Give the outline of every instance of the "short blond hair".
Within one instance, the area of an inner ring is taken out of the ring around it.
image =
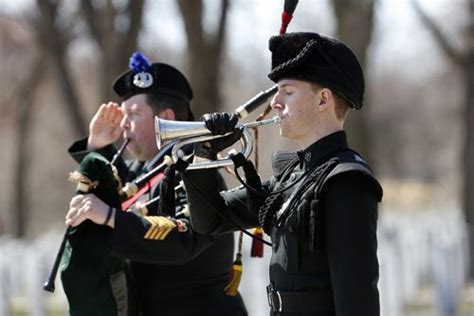
[[[317,83],[311,83],[311,86],[314,92],[318,93],[321,89],[326,88],[330,89],[333,93],[333,94],[335,101],[335,110],[336,118],[339,120],[345,120],[349,111],[350,107],[348,101],[347,103],[346,99],[341,96],[337,93],[336,93],[330,88],[321,85]]]

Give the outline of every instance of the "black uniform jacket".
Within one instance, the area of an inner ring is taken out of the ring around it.
[[[378,203],[382,196],[382,189],[360,157],[347,148],[345,132],[339,131],[323,138],[297,154],[283,153],[274,155],[274,176],[263,184],[270,192],[280,187],[287,182],[295,181],[300,175],[337,156],[346,157],[331,172],[322,186],[320,200],[322,204],[323,215],[317,233],[321,244],[314,252],[299,238],[297,230],[297,203],[284,215],[282,223],[272,229],[272,256],[270,266],[270,282],[275,290],[293,292],[320,292],[332,296],[332,302],[324,302],[333,306],[326,311],[306,313],[289,313],[273,312],[272,315],[302,315],[379,316],[378,271],[376,227]],[[257,210],[247,208],[247,189],[240,187],[229,191],[218,193],[216,170],[186,171],[183,175],[192,217],[192,225],[197,231],[207,234],[219,234],[237,228],[221,217],[227,218],[245,228],[258,226]],[[292,192],[298,185],[298,183],[283,193],[283,202],[288,201]]]
[[[224,288],[228,281],[233,258],[234,241],[233,234],[225,234],[218,237],[207,236],[190,229],[186,232],[179,232],[175,229],[163,240],[152,240],[143,238],[152,224],[142,216],[131,212],[118,212],[115,217],[115,227],[110,234],[110,254],[121,258],[128,259],[133,286],[135,290],[138,307],[142,315],[158,316],[163,315],[247,315],[240,295],[233,297],[225,295]],[[120,159],[116,165],[123,183],[132,181],[136,177],[151,170],[153,166],[158,165],[166,153],[160,151],[159,156],[155,157],[150,163],[136,161],[126,162]],[[75,160],[80,161],[87,153],[87,138],[74,143],[68,151]],[[116,152],[114,146],[110,145],[97,151],[102,154],[110,161]],[[147,198],[152,198],[160,194],[157,184],[147,193],[143,195]],[[220,177],[218,187],[225,187],[224,183]]]

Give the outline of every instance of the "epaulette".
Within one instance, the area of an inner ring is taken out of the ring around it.
[[[324,180],[319,190],[320,192],[323,191],[325,185],[333,178],[342,174],[354,172],[362,174],[368,178],[374,185],[375,192],[378,200],[380,202],[382,198],[383,194],[383,189],[365,160],[356,152],[351,149],[344,151],[337,155],[337,158],[339,158],[340,162],[327,176]]]
[[[278,151],[273,153],[272,158],[272,167],[273,173],[276,178],[279,178],[293,160],[297,159],[297,155],[295,152],[279,151]]]

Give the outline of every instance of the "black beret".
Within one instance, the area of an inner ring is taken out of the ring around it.
[[[363,97],[365,88],[363,72],[361,66],[354,53],[344,44],[336,39],[315,33],[302,33],[289,33],[271,37],[269,41],[269,48],[272,53],[272,69],[268,76],[272,81],[277,82],[281,79],[290,78],[317,83],[332,89],[338,94],[347,100],[351,106],[356,109],[360,109],[363,104]]]
[[[179,98],[189,102],[193,97],[193,93],[191,87],[186,78],[179,70],[165,63],[156,63],[150,64],[146,58],[140,52],[135,52],[130,59],[129,70],[124,72],[117,78],[113,84],[113,88],[117,95],[123,99],[127,99],[137,94],[146,93],[163,94]]]

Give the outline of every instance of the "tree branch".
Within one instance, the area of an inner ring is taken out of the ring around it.
[[[203,5],[202,0],[195,0],[191,1],[187,0],[177,0],[178,5],[183,18],[183,22],[187,36],[188,48],[192,51],[200,50],[199,49],[204,43],[204,39],[202,19]]]
[[[128,30],[124,34],[124,36],[121,42],[122,47],[121,51],[124,51],[124,56],[130,56],[129,52],[137,48],[137,42],[138,34],[141,28],[143,13],[144,0],[129,0],[127,9],[129,22],[129,26]]]
[[[97,17],[96,12],[91,1],[92,0],[82,0],[81,2],[80,0],[83,15],[86,21],[92,36],[100,47],[103,48],[102,32],[97,22]]]
[[[426,13],[421,7],[417,0],[412,0],[412,4],[416,12],[420,18],[422,22],[428,29],[438,45],[439,45],[444,53],[455,63],[461,66],[464,64],[464,57],[461,53],[456,51],[452,44],[448,40],[448,39],[442,32],[440,28]]]
[[[15,214],[12,218],[13,235],[18,238],[26,236],[26,229],[28,218],[28,202],[26,190],[26,186],[28,174],[29,160],[31,156],[31,148],[28,147],[28,136],[30,131],[31,121],[33,117],[31,109],[34,103],[34,95],[41,81],[43,72],[45,68],[46,60],[43,50],[33,64],[31,69],[35,69],[26,80],[18,85],[19,92],[16,96],[21,96],[18,101],[17,112],[18,113],[16,126],[17,138],[17,148],[16,157],[14,165],[15,175],[13,183],[14,190],[13,199],[13,204],[16,210]]]
[[[64,38],[64,32],[61,31],[56,24],[57,4],[49,0],[37,0],[37,5],[40,12],[40,19],[41,26],[38,30],[37,36],[39,37],[39,41],[49,53],[56,68],[58,76],[58,83],[60,86],[60,90],[65,100],[65,105],[71,119],[74,131],[78,135],[86,135],[87,131],[87,124],[82,113],[78,93],[73,83],[71,72],[67,66],[65,55],[67,50],[67,44]]]
[[[217,34],[213,43],[214,49],[218,58],[220,57],[222,49],[224,45],[223,41],[224,41],[225,37],[226,27],[227,23],[226,23],[229,4],[229,0],[223,0],[221,6],[220,18],[219,23],[217,27]]]

